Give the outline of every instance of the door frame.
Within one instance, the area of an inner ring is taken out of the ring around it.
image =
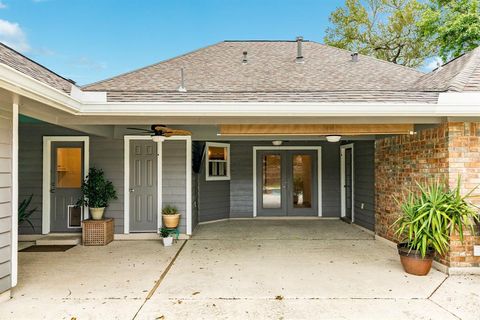
[[[253,149],[253,217],[257,217],[257,168],[256,170],[257,162],[256,160],[257,156],[257,151],[272,151],[307,150],[312,150],[317,151],[317,205],[318,217],[322,217],[322,163],[321,159],[322,151],[322,146],[254,146]]]
[[[151,140],[151,136],[139,135],[125,135],[124,138],[124,234],[130,234],[130,191],[130,141],[135,140]],[[191,236],[192,230],[192,183],[191,179],[192,175],[192,149],[191,136],[174,136],[165,138],[165,141],[185,141],[186,147],[186,195],[185,193],[186,201],[186,234]],[[163,142],[159,141],[157,144],[157,206],[157,234],[162,226],[162,218],[161,209],[163,205],[163,163]]]
[[[351,149],[351,153],[352,159],[351,163],[352,185],[351,197],[352,201],[351,218],[352,216],[351,222],[353,223],[355,219],[354,193],[355,193],[355,179],[354,152],[354,143],[342,145],[340,147],[340,159],[341,177],[340,181],[341,201],[341,216],[342,218],[346,217],[346,209],[345,202],[346,198],[345,185],[345,149]]]
[[[83,161],[84,165],[84,180],[88,174],[89,168],[89,136],[43,136],[43,150],[42,195],[42,234],[49,234],[50,232],[51,201],[50,196],[52,156],[51,156],[52,142],[83,142],[84,146],[84,157]],[[88,219],[89,215],[88,210],[83,209],[83,219]]]

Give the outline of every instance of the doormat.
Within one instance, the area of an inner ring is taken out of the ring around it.
[[[64,252],[76,246],[74,245],[34,245],[21,250],[19,251],[22,252]]]

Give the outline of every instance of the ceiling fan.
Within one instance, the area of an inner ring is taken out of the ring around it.
[[[158,124],[154,124],[156,125],[152,125],[150,130],[141,128],[128,128],[126,129],[140,131],[145,133],[149,133],[151,136],[153,141],[157,142],[162,141],[167,137],[176,136],[186,136],[191,135],[191,132],[187,130],[176,129],[170,128],[164,125]]]

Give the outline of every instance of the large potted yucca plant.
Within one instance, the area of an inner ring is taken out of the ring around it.
[[[422,184],[416,183],[419,189],[417,193],[410,191],[400,200],[394,198],[401,208],[402,214],[392,225],[395,229],[395,235],[401,240],[397,247],[404,270],[408,273],[416,275],[426,275],[430,271],[435,253],[441,256],[448,252],[450,244],[450,238],[452,234],[458,234],[461,241],[463,242],[465,228],[474,233],[474,225],[480,221],[476,208],[466,200],[476,188],[463,197],[460,192],[461,180],[459,176],[456,188],[449,188],[447,183],[438,181]]]
[[[92,220],[102,220],[105,209],[109,204],[111,200],[117,199],[116,191],[112,183],[105,178],[103,170],[90,167],[88,176],[85,179],[81,186],[82,196],[77,202],[77,206],[88,206]]]

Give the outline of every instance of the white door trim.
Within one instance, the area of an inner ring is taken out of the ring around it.
[[[256,158],[257,154],[257,151],[280,150],[280,151],[287,150],[317,150],[317,194],[318,217],[322,217],[322,155],[322,146],[254,146],[253,149],[253,217],[257,217],[257,174],[256,170],[257,164]]]
[[[42,205],[42,234],[50,234],[50,228],[51,205],[50,197],[51,175],[51,146],[52,142],[84,142],[84,179],[88,175],[89,167],[89,136],[43,136],[43,163]],[[88,219],[88,210],[84,210],[84,219]]]
[[[126,135],[124,138],[124,234],[129,234],[130,232],[129,226],[130,210],[130,191],[130,141],[135,140],[151,140],[151,136],[139,135]],[[178,140],[186,141],[186,222],[186,232],[189,236],[192,232],[192,213],[191,198],[192,200],[191,179],[192,173],[191,162],[192,156],[191,151],[192,149],[190,136],[173,136],[165,139],[165,141]],[[157,233],[162,226],[162,222],[163,192],[163,146],[161,141],[157,143],[157,155],[158,153],[157,163]]]
[[[351,214],[352,218],[352,222],[354,222],[354,195],[355,187],[354,166],[354,144],[340,145],[341,178],[340,182],[341,200],[341,217],[346,217],[346,208],[345,203],[346,195],[344,186],[345,184],[345,149],[352,149],[352,155],[351,153],[352,159],[351,165],[352,179],[352,189],[351,193],[352,205]]]

